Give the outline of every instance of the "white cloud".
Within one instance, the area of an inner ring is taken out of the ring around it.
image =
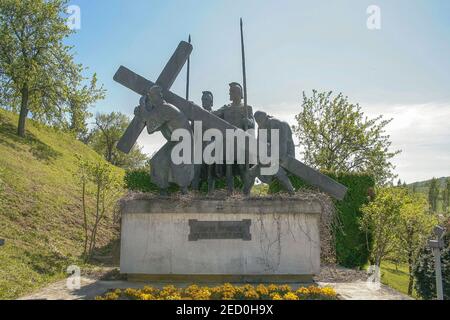
[[[411,182],[430,179],[432,177],[450,176],[450,104],[430,103],[428,104],[406,105],[369,105],[364,107],[364,111],[371,117],[381,114],[385,117],[394,119],[387,128],[387,133],[390,134],[393,144],[393,148],[402,150],[401,154],[395,158],[396,171],[401,179]]]

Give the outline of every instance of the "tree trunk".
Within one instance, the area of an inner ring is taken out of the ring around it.
[[[412,296],[413,290],[414,279],[413,272],[413,260],[412,253],[410,250],[408,253],[408,260],[409,276],[408,291],[408,295],[411,296]]]
[[[26,120],[29,110],[28,111],[29,91],[28,85],[29,84],[25,83],[22,88],[21,93],[21,105],[19,117],[18,128],[17,134],[21,137],[25,137],[25,126]]]
[[[408,252],[408,268],[409,276],[408,291],[408,295],[411,296],[412,296],[413,287],[414,283],[413,266],[412,252]]]
[[[100,200],[101,185],[99,182],[97,185],[96,204],[96,209],[95,222],[91,232],[91,237],[89,247],[88,260],[90,260],[94,251],[96,243],[96,237],[97,229],[99,221]]]
[[[88,225],[86,207],[86,201],[85,197],[86,193],[86,183],[87,182],[83,181],[82,188],[82,202],[83,210],[84,228],[85,234],[84,249],[83,254],[85,262],[87,262],[88,257],[87,259],[88,240]]]
[[[114,146],[112,144],[108,144],[107,147],[107,161],[110,163],[112,163],[112,159],[113,149]]]

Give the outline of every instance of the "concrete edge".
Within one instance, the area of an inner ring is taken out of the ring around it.
[[[205,275],[159,274],[127,274],[127,280],[130,282],[159,282],[182,283],[260,283],[281,283],[285,284],[290,283],[314,283],[313,275]]]

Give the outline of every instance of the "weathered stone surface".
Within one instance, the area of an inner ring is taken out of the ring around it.
[[[238,200],[193,200],[188,203],[175,202],[170,199],[160,200],[130,200],[124,203],[122,208],[121,273],[136,275],[250,275],[290,275],[294,276],[319,274],[320,269],[320,242],[319,231],[321,207],[319,202],[297,200],[266,200],[260,199]],[[196,241],[189,241],[190,227],[189,220],[208,221],[236,221],[251,220],[250,230],[251,240],[235,239],[200,239]]]

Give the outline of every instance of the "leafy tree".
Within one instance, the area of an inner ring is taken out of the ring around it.
[[[370,231],[372,236],[373,244],[371,256],[371,261],[379,267],[383,259],[394,257],[394,261],[407,261],[409,269],[409,277],[408,294],[412,295],[414,280],[413,270],[421,249],[430,235],[433,227],[437,222],[436,217],[428,213],[428,204],[425,196],[412,193],[408,188],[389,187],[378,189],[374,201],[362,207],[363,216],[361,219],[361,226],[363,230]]]
[[[95,248],[99,224],[105,219],[106,215],[113,210],[122,191],[121,181],[113,170],[111,165],[103,161],[89,161],[77,156],[79,170],[76,174],[81,183],[81,194],[83,218],[84,236],[83,258],[86,262],[90,259]],[[91,205],[92,202],[88,200],[90,195],[93,195],[95,199],[95,205]]]
[[[438,211],[437,210],[437,206],[439,194],[439,181],[435,178],[433,178],[430,183],[430,186],[428,196],[428,200],[430,205],[430,209],[434,212]]]
[[[81,75],[84,69],[82,65],[74,63],[70,47],[64,44],[64,40],[73,32],[69,28],[64,17],[67,0],[0,0],[0,84],[2,88],[0,96],[2,104],[19,113],[18,130],[18,135],[24,137],[26,121],[29,114],[34,118],[48,124],[55,124],[62,127],[66,126],[68,116],[72,115],[75,120],[73,127],[78,131],[79,123],[79,112],[87,105],[102,97],[102,88],[97,89],[95,75],[91,81],[91,87],[87,88],[81,87],[85,78]]]
[[[390,160],[401,151],[390,151],[391,142],[385,132],[385,128],[392,120],[383,120],[381,115],[374,119],[368,119],[361,110],[359,105],[350,103],[347,98],[341,93],[334,97],[332,92],[324,92],[320,93],[314,90],[310,98],[303,93],[302,111],[296,117],[297,125],[293,127],[294,131],[304,147],[304,160],[307,164],[319,169],[334,172],[367,172],[374,176],[378,184],[390,182],[395,176],[392,171],[394,167]]]
[[[105,158],[109,162],[117,166],[127,169],[133,169],[143,166],[146,159],[147,159],[146,155],[142,153],[141,148],[134,146],[131,152],[128,154],[123,153],[116,148],[118,142],[124,133],[130,122],[127,116],[119,112],[114,112],[107,114],[97,114],[95,118],[95,126],[89,134],[88,143],[95,150]]]
[[[70,122],[67,129],[74,133],[79,140],[86,141],[88,132],[87,120],[93,115],[89,111],[89,107],[98,100],[104,99],[105,95],[105,91],[102,87],[98,88],[97,85],[98,80],[95,73],[90,81],[90,85],[85,85],[80,88],[74,87],[68,96],[68,103],[70,118]]]
[[[447,213],[449,211],[450,207],[450,178],[447,178],[446,181],[443,192],[443,209],[444,213]]]
[[[360,220],[361,229],[371,234],[372,238],[372,242],[371,263],[380,267],[382,260],[393,253],[398,246],[397,236],[393,226],[397,226],[401,218],[401,212],[407,190],[400,188],[391,187],[387,188],[377,188],[375,199],[371,202],[362,206],[361,211],[364,213]]]
[[[393,230],[397,237],[397,255],[401,257],[405,257],[408,264],[409,272],[408,294],[412,295],[413,291],[414,279],[413,269],[415,265],[421,249],[425,245],[427,240],[431,233],[433,227],[437,224],[437,220],[434,216],[429,214],[427,201],[424,195],[414,195],[408,192],[404,196],[404,202],[400,211],[400,219],[397,225],[393,226]]]

